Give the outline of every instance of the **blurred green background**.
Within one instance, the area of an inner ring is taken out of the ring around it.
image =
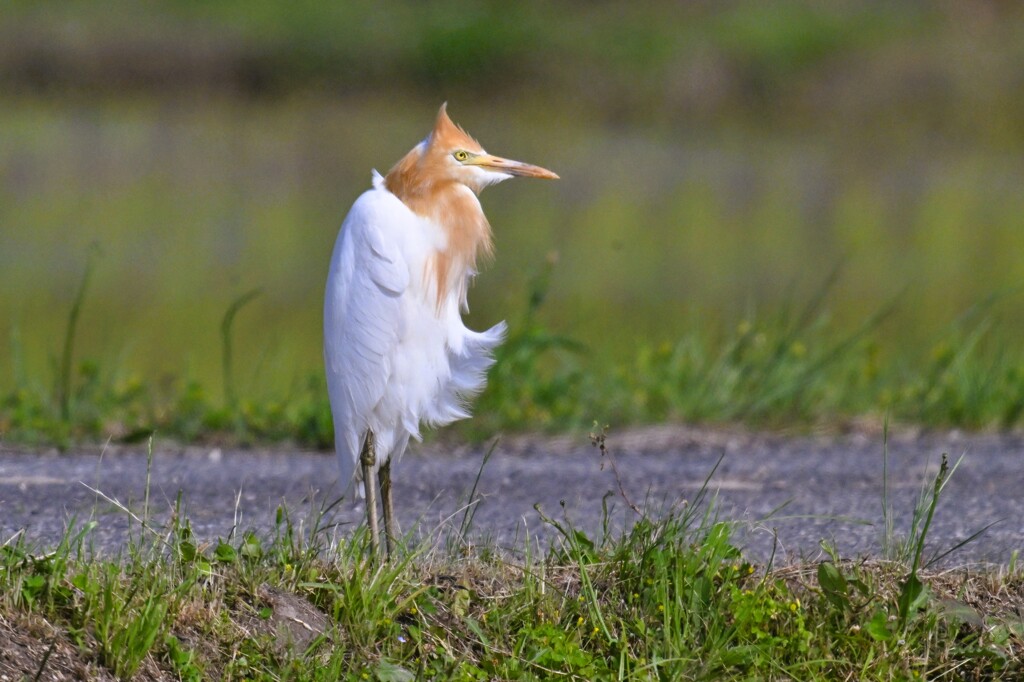
[[[840,273],[824,305],[836,326],[851,330],[892,300],[897,306],[877,333],[883,355],[920,356],[967,308],[995,294],[993,346],[1018,345],[1024,324],[1024,5],[1014,2],[414,2],[273,2],[262,0],[59,2],[4,2],[0,18],[0,391],[28,376],[45,376],[58,358],[70,307],[91,253],[96,253],[75,355],[94,359],[119,382],[170,383],[189,377],[220,391],[220,318],[234,299],[257,286],[263,294],[237,316],[235,365],[239,390],[250,396],[282,396],[319,369],[322,288],[337,227],[375,168],[384,171],[428,132],[439,103],[491,152],[543,165],[561,174],[559,183],[515,181],[486,191],[481,200],[496,232],[497,256],[470,292],[472,326],[523,315],[535,275],[554,262],[540,318],[548,328],[586,343],[589,363],[610,363],[695,330],[713,337],[748,318],[814,297],[834,270]]]

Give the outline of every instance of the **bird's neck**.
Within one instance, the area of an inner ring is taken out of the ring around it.
[[[443,243],[429,259],[424,282],[436,292],[436,302],[439,310],[450,293],[455,293],[461,305],[465,306],[468,276],[475,271],[478,258],[481,254],[488,256],[492,252],[493,244],[490,227],[475,194],[466,186],[452,180],[438,180],[430,178],[430,168],[423,163],[417,150],[413,150],[385,176],[385,187],[417,215],[430,221],[441,228],[446,237]]]

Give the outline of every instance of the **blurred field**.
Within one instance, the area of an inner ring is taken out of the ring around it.
[[[1018,345],[1024,322],[1024,10],[1002,3],[838,3],[830,9],[789,2],[770,12],[757,3],[540,4],[418,5],[223,2],[111,3],[105,12],[85,4],[13,3],[0,31],[0,310],[0,391],[50,372],[90,249],[97,253],[75,355],[93,359],[117,381],[173,382],[189,377],[220,393],[220,317],[236,297],[257,286],[263,294],[239,314],[235,330],[239,390],[250,396],[280,397],[319,369],[322,286],[337,227],[374,168],[384,171],[427,132],[439,102],[491,151],[554,168],[564,179],[557,183],[510,182],[482,195],[497,236],[497,259],[480,276],[470,298],[474,326],[522,317],[533,277],[557,258],[539,316],[545,327],[585,342],[592,366],[631,361],[640,345],[656,346],[693,333],[713,341],[752,317],[763,317],[813,298],[834,270],[841,272],[823,304],[836,330],[851,330],[894,299],[897,306],[873,338],[882,357],[924,362],[963,312],[989,298],[987,353]]]

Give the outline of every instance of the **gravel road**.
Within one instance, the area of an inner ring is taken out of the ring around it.
[[[740,521],[737,537],[749,556],[762,563],[774,553],[776,563],[819,556],[821,539],[833,541],[843,556],[879,555],[882,535],[883,441],[880,433],[825,437],[797,437],[676,427],[656,427],[609,434],[607,441],[627,497],[655,512],[681,500],[692,500],[721,457],[710,483],[721,518]],[[929,538],[931,550],[946,550],[985,525],[996,522],[984,535],[950,557],[951,564],[1007,563],[1014,551],[1024,548],[1024,437],[1016,434],[976,435],[947,432],[890,436],[888,447],[890,497],[897,529],[906,529],[919,491],[936,473],[942,452],[963,461],[944,491]],[[157,523],[167,519],[179,494],[196,535],[205,541],[227,536],[234,527],[269,533],[279,503],[286,503],[294,520],[303,521],[315,509],[336,499],[341,492],[333,455],[292,450],[229,450],[158,444],[152,462],[150,505]],[[22,531],[31,542],[44,547],[57,542],[70,518],[97,520],[92,542],[103,550],[117,550],[132,531],[128,515],[110,499],[141,513],[147,470],[145,446],[88,449],[62,454],[0,446],[0,544]],[[612,521],[620,527],[635,518],[620,495],[617,478],[585,435],[573,438],[511,438],[499,443],[481,478],[474,532],[508,547],[522,547],[524,532],[545,545],[555,536],[550,526],[541,521],[534,505],[593,534],[601,528],[601,497],[611,490]],[[484,449],[431,444],[413,449],[396,469],[395,491],[401,527],[435,535],[466,498],[479,469]],[[329,517],[344,534],[361,518],[361,508],[344,500]]]

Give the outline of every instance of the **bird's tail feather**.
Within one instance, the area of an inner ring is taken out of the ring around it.
[[[487,370],[494,364],[493,350],[504,340],[507,329],[506,323],[502,322],[484,332],[467,331],[463,347],[459,353],[449,351],[450,373],[449,379],[436,404],[436,409],[426,416],[428,422],[434,425],[441,425],[470,416],[468,402],[485,387]]]

